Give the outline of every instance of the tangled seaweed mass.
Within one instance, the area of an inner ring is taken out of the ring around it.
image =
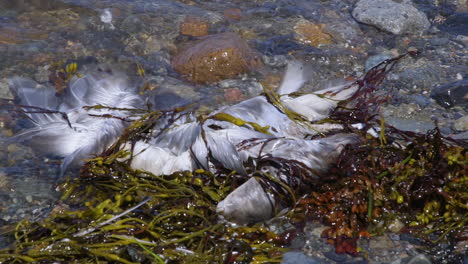
[[[379,105],[386,100],[372,93],[398,60],[402,56],[386,61],[375,67],[356,83],[360,88],[353,97],[340,104],[330,117],[319,122],[333,122],[343,124],[345,131],[360,135],[360,145],[345,148],[333,168],[319,179],[299,162],[270,157],[263,158],[255,165],[246,165],[247,177],[221,167],[214,173],[205,170],[185,171],[162,176],[132,169],[126,159],[132,153],[120,147],[124,144],[142,138],[159,118],[182,110],[178,109],[171,112],[150,112],[127,128],[119,140],[98,157],[90,160],[81,168],[79,178],[69,179],[59,185],[63,202],[45,219],[35,222],[24,221],[2,228],[2,232],[12,240],[11,247],[0,250],[0,262],[16,263],[31,262],[98,262],[103,261],[132,263],[278,263],[287,250],[293,233],[299,232],[307,221],[318,220],[328,226],[321,236],[335,247],[337,253],[362,254],[356,245],[359,238],[383,233],[392,220],[399,219],[407,225],[401,232],[412,232],[430,245],[446,240],[454,243],[468,238],[467,221],[468,183],[466,142],[458,141],[443,137],[437,128],[425,134],[400,131],[387,125],[377,115]],[[279,215],[276,220],[295,227],[280,234],[275,233],[265,224],[234,226],[219,222],[215,207],[231,192],[250,178],[254,177],[279,202],[276,209],[289,208],[287,212]],[[269,164],[296,176],[288,181],[282,181],[259,169],[262,164]],[[265,96],[274,101],[274,93],[266,88]],[[365,126],[357,129],[356,122]]]

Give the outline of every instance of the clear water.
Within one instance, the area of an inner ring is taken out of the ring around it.
[[[231,82],[247,97],[260,93],[258,80],[279,80],[286,61],[293,56],[311,61],[314,66],[310,73],[316,80],[308,84],[309,88],[319,87],[328,79],[358,76],[363,73],[365,59],[370,55],[378,54],[384,49],[399,49],[404,43],[404,37],[396,38],[365,26],[359,26],[352,18],[337,14],[348,13],[356,0],[335,1],[281,0],[276,1],[166,0],[0,0],[0,97],[10,97],[5,78],[17,75],[29,77],[41,83],[48,83],[50,65],[59,61],[68,62],[76,61],[80,65],[95,61],[115,65],[122,69],[136,86],[148,81],[156,88],[173,91],[188,101],[199,100],[210,109],[226,103],[223,89],[230,86],[229,82],[210,85],[193,85],[182,80],[171,68],[170,60],[180,46],[191,39],[180,35],[179,26],[186,16],[199,16],[210,25],[209,33],[233,31],[239,34],[264,55],[265,66],[248,75],[240,76]],[[0,109],[0,224],[17,221],[26,218],[39,219],[53,208],[59,197],[55,189],[55,181],[59,160],[42,156],[24,145],[9,142],[7,138],[27,124],[19,114]],[[325,25],[334,38],[333,43],[318,47],[298,44],[292,40],[296,21],[302,18]],[[243,15],[239,20],[226,18],[224,13],[231,8],[239,8]],[[144,81],[137,73],[137,62],[147,71]],[[111,20],[106,20],[109,13],[113,15]],[[69,172],[68,176],[74,176],[77,172]],[[439,10],[426,13],[435,15]]]

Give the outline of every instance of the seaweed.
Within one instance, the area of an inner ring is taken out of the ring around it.
[[[443,240],[453,242],[466,240],[467,205],[468,201],[467,188],[468,157],[466,141],[459,141],[444,137],[437,127],[424,134],[398,130],[394,127],[385,125],[384,119],[377,116],[378,108],[388,98],[376,96],[373,92],[383,79],[387,71],[392,70],[393,64],[403,56],[385,61],[368,72],[363,80],[358,81],[360,89],[350,103],[354,106],[339,107],[330,118],[345,124],[348,130],[361,135],[361,145],[345,148],[336,164],[313,192],[298,201],[294,211],[303,217],[299,219],[316,219],[330,227],[323,231],[322,236],[335,246],[337,253],[358,254],[357,241],[360,237],[381,234],[387,230],[387,226],[395,219],[399,219],[408,226],[400,232],[410,232],[420,237],[429,245],[434,245]],[[363,124],[364,129],[358,130],[350,125],[357,123]],[[431,234],[438,238],[431,239]]]
[[[151,135],[154,124],[163,117],[172,122],[186,113],[187,108],[170,111],[140,111],[141,118],[131,123],[117,142],[99,156],[88,161],[80,170],[80,177],[65,180],[56,187],[62,192],[62,202],[43,220],[32,222],[25,220],[3,229],[15,242],[8,247],[0,250],[0,262],[15,263],[33,262],[42,263],[56,262],[87,263],[107,262],[138,263],[279,263],[294,236],[308,221],[317,220],[329,226],[322,235],[339,253],[360,254],[357,244],[359,238],[372,236],[386,231],[386,227],[393,219],[399,219],[407,225],[402,232],[411,232],[419,236],[430,246],[446,239],[452,243],[466,239],[468,166],[466,143],[443,137],[437,128],[424,134],[401,131],[385,124],[384,120],[378,117],[378,108],[387,98],[375,96],[374,91],[386,75],[405,54],[377,65],[361,79],[355,82],[360,88],[354,97],[340,105],[327,121],[342,123],[346,130],[360,136],[361,142],[358,146],[346,147],[329,173],[320,175],[299,162],[260,155],[256,161],[245,164],[249,177],[254,177],[279,201],[276,209],[291,208],[280,217],[280,221],[292,223],[297,228],[281,234],[275,233],[264,224],[245,226],[235,226],[219,221],[215,205],[249,178],[220,167],[215,173],[200,169],[193,171],[183,171],[168,175],[157,175],[132,169],[127,158],[132,155],[131,151],[124,150],[123,146]],[[211,117],[243,126],[248,125],[259,131],[268,129],[225,114]],[[266,164],[272,166],[288,178],[280,180],[259,169]],[[266,142],[262,140],[252,139],[243,142],[236,147],[245,148]],[[278,96],[267,86],[265,95],[275,103]],[[288,112],[289,117],[303,123],[301,117]],[[362,123],[363,129],[356,129],[355,123]]]

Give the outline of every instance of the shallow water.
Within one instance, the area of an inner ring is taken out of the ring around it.
[[[0,0],[0,97],[11,98],[5,78],[17,75],[30,77],[41,83],[48,83],[50,65],[58,61],[77,62],[79,66],[97,62],[116,65],[123,70],[137,87],[148,81],[157,89],[174,92],[184,101],[197,101],[205,108],[212,109],[226,103],[226,89],[235,88],[240,90],[244,99],[261,93],[260,80],[273,85],[277,84],[288,59],[298,58],[307,62],[310,66],[311,81],[304,88],[309,91],[322,86],[329,80],[357,77],[364,73],[366,59],[374,55],[384,57],[404,53],[410,46],[423,52],[422,59],[404,62],[391,78],[393,82],[385,83],[383,89],[386,93],[395,86],[391,115],[393,124],[402,123],[406,130],[431,128],[435,118],[444,128],[446,134],[461,134],[466,131],[453,128],[458,119],[466,115],[466,108],[457,106],[449,110],[442,108],[429,98],[430,91],[436,86],[467,77],[466,36],[453,30],[453,26],[437,22],[438,16],[449,17],[460,12],[455,4],[449,3],[435,5],[421,1],[414,1],[418,7],[427,14],[434,27],[440,24],[441,30],[433,30],[423,36],[395,36],[370,26],[359,24],[349,14],[356,1],[310,1],[304,0],[288,1],[227,1],[113,0],[40,0],[16,1]],[[178,48],[193,38],[180,35],[179,26],[188,15],[200,17],[209,24],[209,34],[232,31],[237,33],[262,54],[264,67],[235,79],[208,85],[193,85],[184,80],[170,67],[170,60]],[[13,222],[27,217],[38,218],[44,216],[60,196],[53,188],[59,160],[39,155],[26,146],[5,142],[0,157],[0,223]],[[331,35],[332,41],[312,45],[301,40],[295,27],[302,18],[324,26],[326,34]],[[24,122],[19,115],[0,110],[0,139],[4,140],[24,126]],[[238,19],[227,18],[224,12],[233,8],[241,9],[242,16]],[[137,62],[147,71],[143,80],[137,73]],[[422,103],[409,97],[416,94],[425,96]],[[103,22],[106,11],[113,15],[109,23]],[[399,107],[402,111],[393,111],[394,107]]]

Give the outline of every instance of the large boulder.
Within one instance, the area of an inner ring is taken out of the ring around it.
[[[234,33],[222,33],[204,37],[200,40],[189,43],[175,55],[172,61],[172,67],[179,73],[190,81],[197,83],[210,83],[225,79],[232,78],[242,73],[246,73],[255,67],[259,66],[261,63],[259,54],[253,51],[244,40]]]
[[[428,29],[431,25],[426,15],[417,9],[407,1],[404,1],[400,3],[390,0],[360,0],[356,5],[352,13],[353,17],[360,22],[371,25],[394,34],[421,34]]]

